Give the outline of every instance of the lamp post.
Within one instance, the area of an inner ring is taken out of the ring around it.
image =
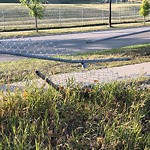
[[[111,6],[112,0],[109,0],[109,27],[113,27],[111,25]]]

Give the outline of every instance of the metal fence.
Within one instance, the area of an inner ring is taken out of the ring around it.
[[[103,9],[83,8],[76,8],[72,9],[68,8],[55,8],[51,9],[45,9],[44,15],[42,19],[38,20],[38,24],[39,28],[63,27],[68,26],[76,26],[94,24],[107,24],[108,22],[109,10],[105,8]],[[5,10],[1,10],[0,13],[0,31],[5,30],[24,29],[30,29],[34,28],[34,18],[30,17],[27,9],[22,9],[18,8],[18,9]],[[131,7],[129,8],[120,8],[113,10],[112,11],[112,23],[130,22],[141,21],[143,20],[143,17],[139,15],[139,12],[140,8],[136,7]],[[150,14],[147,18],[147,20],[150,19]]]
[[[65,48],[59,48],[55,46],[55,42],[52,40],[39,39],[39,37],[29,38],[31,37],[14,37],[12,38],[6,38],[0,39],[0,91],[9,89],[12,90],[24,87],[28,83],[32,86],[32,81],[40,84],[40,86],[46,83],[40,80],[39,81],[39,77],[43,79],[56,89],[60,86],[64,86],[65,87],[72,84],[75,86],[80,85],[84,87],[86,86],[93,85],[99,83],[103,83],[110,82],[114,80],[118,80],[118,74],[113,72],[111,69],[106,68],[102,66],[102,63],[108,62],[121,61],[127,61],[131,58],[116,58],[118,57],[112,58],[94,58],[83,59],[81,55],[81,57],[70,54],[69,49]],[[67,57],[61,55],[66,53],[69,54]]]
[[[104,62],[125,61],[130,60],[130,58],[126,58],[121,56],[121,58],[116,58],[119,56],[111,55],[113,56],[108,55],[109,58],[105,58],[101,55],[97,56],[91,55],[86,56],[80,55],[73,55],[78,52],[86,52],[85,49],[82,51],[83,45],[80,48],[75,46],[74,48],[68,47],[80,43],[79,41],[84,41],[85,45],[89,45],[86,47],[90,47],[90,41],[87,43],[89,40],[88,36],[92,38],[91,34],[81,38],[77,38],[77,42],[72,42],[73,38],[70,41],[70,37],[74,37],[76,36],[72,34],[68,39],[65,34],[62,38],[62,35],[59,39],[55,34],[54,38],[50,38],[50,36],[40,37],[9,37],[11,38],[6,37],[0,38],[0,91],[12,90],[20,88],[23,89],[26,85],[32,87],[32,83],[36,85],[37,84],[44,86],[46,84],[39,77],[45,80],[51,85],[57,89],[59,87],[74,86],[78,86],[85,87],[99,84],[104,84],[108,82],[116,81],[121,80],[137,77],[142,74],[137,73],[129,75],[122,75],[122,72],[126,72],[126,70],[120,72],[121,74],[119,76],[118,72],[114,71],[113,68],[106,68],[107,64]],[[124,34],[125,33],[119,30],[116,38]],[[109,41],[111,35],[117,31],[109,32],[109,37],[107,38]],[[149,30],[145,30],[141,32],[149,32]],[[93,45],[91,45],[94,49],[88,50],[96,50]],[[67,40],[67,42],[63,42],[62,39]],[[101,39],[102,44],[104,44],[102,40],[107,40],[105,39]],[[142,70],[143,71],[139,73],[143,73],[147,72]],[[124,39],[121,39],[125,42],[128,42]],[[58,40],[62,41],[59,43],[57,43]],[[133,35],[131,33],[127,35]],[[91,42],[97,42],[92,40]],[[140,31],[136,33],[141,33]],[[101,36],[103,35],[97,34]],[[134,38],[131,40],[135,40]],[[115,38],[115,36],[112,37]]]

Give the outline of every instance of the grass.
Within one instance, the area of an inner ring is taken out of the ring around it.
[[[46,33],[50,33],[52,29],[56,28],[75,27],[79,26],[82,27],[87,26],[91,26],[96,25],[94,26],[104,25],[108,24],[108,15],[109,11],[108,4],[96,4],[98,5],[92,4],[66,4],[60,5],[48,4],[46,5],[45,6],[45,13],[42,19],[38,21],[38,25],[41,30],[43,30],[47,29],[49,31]],[[34,18],[29,17],[27,8],[18,4],[1,4],[0,9],[4,10],[5,22],[1,22],[0,25],[0,29],[2,32],[7,31],[17,31],[24,30],[22,31],[30,30],[34,31]],[[114,23],[135,22],[140,22],[143,20],[141,16],[139,16],[138,12],[140,8],[140,4],[113,4],[112,7],[112,22]],[[147,17],[147,22],[149,19],[149,17]],[[57,29],[56,33],[59,31]],[[61,13],[61,18],[60,16]]]
[[[28,59],[24,60],[16,61],[0,63],[0,69],[1,67],[0,76],[0,82],[1,84],[6,83],[11,83],[16,82],[23,81],[29,78],[36,78],[35,73],[36,70],[40,70],[48,76],[52,75],[53,74],[57,74],[69,72],[78,71],[77,72],[82,70],[80,64],[74,64],[62,63],[50,61],[31,59]],[[103,58],[128,57],[132,59],[130,61],[114,62],[102,63],[88,64],[88,68],[89,70],[94,69],[101,69],[103,66],[108,67],[120,66],[130,64],[140,63],[145,62],[149,62],[150,58],[150,53],[149,48],[150,50],[150,44],[143,44],[141,45],[137,45],[120,48],[119,49],[107,50],[99,51],[91,53],[80,53],[75,55],[69,56],[60,56],[61,58],[74,59],[99,59]]]
[[[5,13],[5,31],[4,28],[4,24],[2,21],[0,27],[2,32],[0,32],[0,38],[4,37],[21,36],[39,36],[53,34],[59,34],[77,32],[82,32],[102,30],[106,30],[110,29],[107,25],[108,25],[108,4],[62,4],[64,5],[56,4],[49,4],[45,5],[45,9],[46,9],[45,15],[42,20],[39,20],[39,33],[36,33],[34,27],[34,19],[28,16],[28,11],[26,7],[22,6],[19,4],[5,4],[1,3],[0,8],[0,9],[6,11]],[[112,18],[113,28],[110,28],[112,29],[116,28],[114,29],[133,27],[138,27],[143,26],[143,19],[138,13],[140,6],[140,4],[112,4]],[[59,9],[63,11],[61,13],[62,17],[60,22],[59,13]],[[149,18],[148,16],[147,19],[146,26],[150,26]],[[82,9],[84,10],[84,14],[82,14],[82,13]],[[102,14],[102,10],[106,12]],[[82,20],[82,15],[83,15],[84,20],[83,18]],[[120,15],[121,12],[121,17]]]
[[[36,89],[38,88],[27,89],[22,92],[17,90],[12,93],[0,93],[1,98],[0,109],[0,115],[1,119],[0,132],[1,141],[0,146],[1,149],[8,149],[21,150],[26,149],[30,150],[34,149],[39,150],[68,149],[72,150],[75,149],[105,149],[112,150],[141,149],[146,150],[150,149],[149,115],[150,99],[150,89],[141,89],[137,82],[130,84],[122,82],[123,83],[112,83],[104,85],[99,85],[92,87],[88,93],[83,93],[79,88],[72,91],[68,88],[63,95],[51,88],[47,89]]]
[[[34,85],[27,87],[22,91],[17,89],[13,92],[7,91],[8,92],[0,91],[0,121],[0,149],[26,150],[49,150],[62,149],[66,150],[81,149],[94,149],[117,150],[127,150],[129,149],[150,150],[150,131],[149,127],[150,113],[150,88],[142,87],[143,82],[140,79],[132,82],[114,82],[102,85],[97,84],[89,89],[82,90],[78,87],[74,89],[66,88],[63,94],[50,87],[48,89],[42,88],[38,88]],[[33,78],[36,78],[34,74],[36,69],[41,70],[48,74],[56,74],[63,73],[65,68],[65,72],[80,71],[81,66],[63,63],[59,63],[50,61],[44,61],[33,59],[28,59],[26,60],[14,61],[10,62],[0,63],[0,84],[17,82]],[[130,57],[131,61],[108,63],[98,63],[94,65],[89,64],[89,69],[99,69],[103,66],[110,67],[145,62],[150,61],[150,43],[146,44],[130,46],[117,49],[99,51],[91,53],[78,54],[71,56],[61,56],[62,58],[77,59],[93,59],[111,57]]]
[[[62,94],[51,87],[47,88],[49,89],[37,88],[35,84],[31,87],[27,87],[22,91],[17,89],[13,92],[6,92],[0,91],[0,121],[0,149],[5,149],[22,150],[26,149],[31,150],[35,149],[40,150],[66,149],[70,150],[77,149],[94,149],[117,150],[137,149],[142,150],[150,150],[150,131],[149,127],[150,113],[150,88],[142,88],[140,80],[131,82],[117,82],[101,85],[98,84],[84,91],[79,88],[74,89],[66,88]],[[44,61],[33,59],[29,59],[25,60],[1,63],[0,64],[0,84],[17,82],[37,77],[34,76],[36,68],[44,72],[50,74],[56,74],[63,73],[65,68],[65,72],[80,71],[82,66],[63,63],[59,63],[50,61]],[[89,69],[99,69],[103,66],[110,67],[145,62],[150,61],[150,44],[141,44],[117,49],[100,51],[89,53],[79,54],[72,56],[61,56],[62,58],[77,59],[93,59],[111,57],[130,57],[131,61],[108,63],[104,63],[93,65],[89,65]],[[39,34],[47,34],[43,32]],[[77,31],[79,29],[73,29]]]
[[[73,33],[82,32],[95,31],[106,30],[110,30],[126,28],[137,27],[141,27],[143,26],[143,22],[139,23],[128,23],[116,24],[112,24],[113,27],[111,28],[106,25],[94,26],[80,27],[63,28],[57,29],[51,29],[39,30],[38,34],[37,32],[36,34],[35,30],[25,31],[18,31],[4,32],[0,32],[0,38],[9,37],[19,36],[18,37],[24,36],[22,37],[29,36],[42,36],[49,35],[60,34]],[[144,26],[149,26],[150,24],[150,22],[146,22],[146,25]]]
[[[48,9],[52,9],[60,7],[63,9],[67,8],[69,7],[70,9],[77,8],[88,8],[97,9],[104,8],[106,9],[110,6],[107,4],[47,4],[43,6],[47,7],[45,8]],[[10,10],[18,9],[20,7],[25,8],[23,9],[27,9],[25,7],[20,5],[21,4],[7,3],[1,3],[0,8],[1,10],[5,10],[6,8]],[[115,4],[116,3],[112,4],[114,9],[119,8],[123,8],[121,7],[127,8],[131,6],[132,7],[137,7],[137,8],[141,5],[139,4],[123,4],[125,3]]]

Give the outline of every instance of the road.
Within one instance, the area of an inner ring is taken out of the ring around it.
[[[4,39],[0,39],[0,51],[5,50],[9,51],[13,51],[21,53],[26,53],[44,55],[48,55],[69,54],[74,54],[80,52],[88,52],[101,50],[106,49],[118,48],[120,47],[138,44],[149,43],[150,43],[150,27],[141,27],[137,28],[133,28],[116,30],[117,29],[105,31],[98,31],[83,33],[76,33],[57,35],[53,35],[37,37],[24,37],[20,38]],[[15,57],[3,55],[0,55],[0,62],[16,60],[18,59],[22,59],[22,57]]]

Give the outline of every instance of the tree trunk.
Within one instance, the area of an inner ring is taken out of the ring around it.
[[[144,17],[144,27],[145,25],[145,15]]]
[[[35,17],[35,27],[37,34],[38,32],[38,28],[37,17]]]

